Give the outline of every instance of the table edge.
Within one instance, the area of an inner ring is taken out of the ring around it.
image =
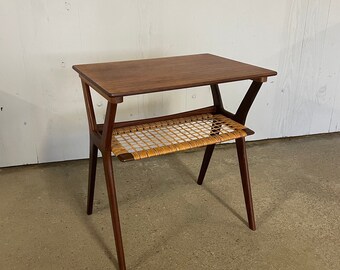
[[[241,77],[230,80],[231,79],[210,81],[207,83],[193,83],[183,84],[178,86],[168,87],[161,87],[152,89],[145,92],[130,92],[117,94],[111,93],[109,92],[85,75],[81,73],[80,73],[76,70],[79,74],[80,78],[84,79],[90,86],[101,93],[104,97],[106,96],[109,98],[119,98],[127,96],[131,96],[135,95],[152,93],[159,92],[175,90],[177,90],[185,88],[191,88],[203,86],[208,86],[208,85],[225,83],[241,81],[248,80],[262,80],[262,82],[264,78],[275,76],[276,76],[278,72],[272,71],[272,73],[266,74],[262,76],[251,76]]]
[[[78,67],[88,64],[81,64],[73,65],[72,68],[74,70],[78,73],[80,78],[84,80],[87,83],[94,89],[99,92],[102,96],[108,99],[120,99],[126,96],[131,96],[136,95],[167,91],[183,89],[184,88],[190,88],[210,85],[215,84],[234,82],[248,80],[255,80],[259,81],[264,82],[266,81],[267,77],[276,76],[277,72],[276,71],[249,64],[226,58],[226,59],[252,66],[262,69],[263,73],[260,75],[251,75],[236,77],[232,79],[220,79],[202,83],[201,82],[195,83],[190,83],[167,87],[160,87],[151,89],[144,92],[136,91],[132,92],[114,93],[109,92],[104,88],[82,72]],[[135,60],[130,60],[126,61],[115,61],[118,62],[122,62],[137,61]],[[163,57],[165,58],[182,57],[180,56],[173,56],[171,57]],[[212,55],[213,54],[208,53],[204,53],[208,55]],[[224,58],[224,57],[213,55],[214,56]],[[138,60],[144,60],[143,58]],[[158,59],[156,58],[150,58],[153,59]]]

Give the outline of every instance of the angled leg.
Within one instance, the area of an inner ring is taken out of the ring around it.
[[[107,107],[104,124],[101,132],[99,132],[95,117],[89,86],[86,82],[82,80],[83,91],[88,119],[90,136],[90,158],[89,171],[88,194],[87,214],[92,214],[96,171],[98,148],[102,153],[105,177],[108,195],[115,242],[119,267],[120,270],[126,270],[125,260],[122,239],[119,216],[116,192],[113,173],[111,154],[111,141],[114,122],[117,108],[117,104],[115,103],[108,102]]]
[[[245,142],[245,138],[238,138],[240,139],[236,139],[236,144],[239,163],[240,172],[242,181],[243,190],[245,201],[247,213],[249,228],[252,230],[256,230],[255,220],[253,206],[250,181],[248,166],[246,150]]]
[[[198,185],[202,185],[207,169],[210,162],[211,157],[214,149],[215,148],[215,144],[211,144],[213,145],[208,145],[206,148],[203,160],[200,171],[199,176],[197,182]]]
[[[113,172],[111,153],[111,142],[114,122],[117,108],[117,104],[109,103],[108,101],[107,107],[103,129],[102,136],[102,142],[100,150],[102,151],[104,170],[105,176],[108,195],[112,222],[114,235],[119,267],[120,270],[124,270],[126,269],[124,252],[123,247],[121,231],[119,216],[117,199],[115,186]]]
[[[210,162],[211,157],[215,147],[215,144],[211,145],[207,145],[204,156],[199,175],[197,182],[198,185],[202,185],[206,172]],[[220,112],[221,109],[223,109],[223,105],[221,97],[219,88],[217,84],[213,84],[215,85],[211,85],[211,90],[213,98],[213,102],[217,112]]]
[[[98,133],[95,115],[94,113],[92,100],[89,85],[82,80],[82,84],[85,103],[88,119],[90,138],[90,149],[89,166],[88,187],[87,210],[87,214],[91,216],[93,209],[94,189],[95,185],[96,170],[98,150],[98,146],[93,139]]]
[[[253,81],[248,90],[239,107],[233,119],[239,123],[243,124],[244,125],[246,121],[246,118],[251,107],[263,83],[263,81]]]
[[[238,109],[235,114],[232,113],[224,109],[218,85],[211,85],[211,89],[213,97],[214,104],[217,113],[220,113],[242,124],[245,124],[246,118],[252,104],[255,99],[258,92],[266,78],[259,78],[253,81],[249,88]],[[240,138],[236,140],[236,144],[243,189],[247,212],[249,226],[251,230],[256,230],[254,214],[251,191],[250,181],[248,167],[245,144],[245,138]],[[206,149],[200,172],[197,182],[200,186],[203,182],[215,145],[209,145]]]
[[[111,156],[111,152],[103,152],[103,161],[105,176],[108,195],[111,215],[112,222],[115,242],[117,255],[118,259],[119,269],[122,270],[126,270],[125,259],[124,253],[123,246],[121,231],[119,216],[117,199],[113,173],[113,170]]]
[[[90,139],[90,154],[89,167],[88,184],[88,188],[87,207],[87,214],[90,215],[92,214],[93,208],[94,193],[95,185],[96,172],[97,162],[98,152],[98,148]]]

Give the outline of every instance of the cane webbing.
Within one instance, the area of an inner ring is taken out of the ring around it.
[[[203,114],[192,116],[132,126],[114,129],[112,137],[112,152],[122,161],[134,160],[171,153],[184,150],[205,146],[211,144],[219,143],[253,134],[251,130],[229,118],[219,114]]]

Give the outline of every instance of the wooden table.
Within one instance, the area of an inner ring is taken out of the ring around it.
[[[120,269],[126,269],[112,164],[111,151],[122,161],[134,160],[178,151],[201,146],[206,146],[205,152],[197,183],[202,184],[215,144],[235,138],[249,226],[252,230],[256,230],[244,137],[254,133],[244,126],[248,112],[263,82],[266,82],[268,76],[277,75],[275,71],[254,66],[209,54],[194,55],[118,62],[78,65],[72,66],[79,74],[82,84],[89,126],[90,140],[90,153],[88,189],[87,214],[92,214],[98,149],[102,152],[104,169],[118,260]],[[124,122],[115,122],[115,118],[118,104],[123,102],[124,96],[157,92],[200,86],[210,85],[214,104],[209,107],[187,112],[155,118]],[[232,113],[224,109],[219,89],[218,84],[243,80],[253,80],[236,113]],[[97,124],[90,92],[90,86],[107,100],[107,106],[105,119],[103,124]],[[211,130],[206,131],[210,124]]]

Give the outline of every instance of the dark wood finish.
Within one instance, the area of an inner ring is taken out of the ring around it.
[[[133,155],[130,153],[124,153],[126,154],[121,154],[116,157],[122,162],[134,161],[135,160]]]
[[[126,268],[125,259],[122,240],[117,199],[113,171],[111,155],[111,139],[115,117],[117,108],[117,104],[108,102],[104,123],[101,131],[98,130],[98,126],[96,122],[89,85],[84,81],[82,81],[83,90],[89,125],[90,137],[90,160],[89,171],[88,196],[87,213],[92,215],[94,194],[98,148],[102,153],[104,170],[109,202],[114,235],[119,267],[120,270],[125,270]]]
[[[111,97],[107,96],[106,92],[103,92],[102,89],[95,84],[91,83],[88,79],[80,74],[79,75],[80,77],[82,82],[86,84],[88,86],[90,86],[110,102],[113,103],[122,103],[123,101],[123,96],[115,97]],[[75,68],[74,66],[73,68]]]
[[[215,144],[211,145],[208,145],[206,148],[199,175],[197,182],[198,185],[202,185],[206,172],[210,162],[211,157],[213,153],[215,146]],[[210,86],[211,88],[211,92],[212,94],[214,107],[217,113],[222,113],[224,112],[223,103],[220,92],[218,84],[214,84]]]
[[[88,121],[90,133],[90,157],[89,164],[88,187],[87,210],[87,214],[91,216],[93,209],[93,205],[94,193],[95,183],[96,169],[98,152],[98,148],[94,142],[93,143],[92,134],[97,134],[98,131],[97,128],[96,120],[93,108],[92,98],[91,98],[89,86],[82,80],[82,85],[85,102],[86,109],[88,117]]]
[[[262,81],[253,81],[241,103],[235,115],[224,109],[220,93],[218,86],[211,85],[212,96],[213,96],[214,107],[216,107],[216,111],[225,115],[242,124],[245,124],[246,118],[252,104],[258,92],[262,85]],[[245,142],[245,138],[235,139],[236,142],[239,164],[241,175],[243,189],[247,212],[249,226],[251,230],[256,230],[255,220],[253,208],[249,173],[246,153]],[[197,183],[202,186],[203,181],[213,153],[215,145],[208,145],[206,148]],[[248,130],[249,134],[255,133],[252,130]]]
[[[117,104],[109,103],[108,101],[107,106],[107,108],[105,116],[105,119],[103,127],[102,136],[102,151],[109,151],[111,154],[111,143],[112,135],[115,119],[117,107]]]
[[[98,149],[102,152],[105,176],[119,267],[120,270],[126,269],[116,192],[111,155],[111,138],[113,128],[123,127],[188,116],[203,113],[220,113],[244,125],[250,108],[263,82],[267,81],[267,77],[276,75],[275,71],[269,70],[209,54],[194,55],[142,60],[81,65],[73,66],[81,78],[89,126],[90,140],[90,161],[89,168],[87,213],[92,214]],[[178,89],[199,86],[210,85],[213,98],[214,106],[178,114],[140,120],[115,123],[117,104],[123,102],[123,96]],[[253,81],[248,91],[235,114],[224,109],[218,84],[222,83],[249,79]],[[249,225],[250,229],[255,230],[255,221],[244,137],[236,140],[236,144]],[[90,92],[90,86],[108,100],[107,109],[104,124],[97,124]],[[206,149],[197,183],[202,184],[215,146],[210,144]],[[118,158],[125,160],[132,158],[127,155]],[[247,134],[253,134],[252,130],[247,130]]]
[[[245,124],[246,118],[252,104],[255,99],[256,96],[262,85],[262,82],[253,81],[247,92],[240,105],[233,119],[238,122],[242,124]]]
[[[103,154],[103,161],[105,176],[108,195],[111,215],[112,222],[115,242],[116,249],[118,260],[119,270],[125,270],[126,268],[124,252],[122,238],[120,223],[119,216],[117,199],[115,186],[113,173],[111,152],[105,151]]]
[[[89,167],[88,184],[88,188],[87,207],[87,214],[90,215],[92,214],[93,210],[94,191],[95,187],[96,170],[97,164],[98,151],[98,147],[93,143],[91,139],[90,140],[90,154]]]
[[[123,247],[119,216],[115,185],[112,165],[111,148],[111,144],[112,134],[117,107],[117,104],[111,103],[108,102],[107,107],[103,129],[102,136],[102,144],[101,153],[102,151],[104,170],[105,176],[108,194],[112,222],[115,241],[117,255],[118,259],[119,269],[124,270],[126,269],[124,252]]]
[[[211,92],[212,94],[214,107],[216,108],[217,113],[219,113],[223,112],[224,109],[219,87],[217,84],[214,84],[210,86],[211,88]]]
[[[92,99],[91,97],[89,85],[82,81],[82,85],[85,103],[86,111],[87,111],[88,121],[90,132],[98,132],[97,127],[95,114],[94,112]]]
[[[212,144],[207,146],[205,151],[203,160],[199,174],[199,176],[197,182],[198,185],[202,185],[206,172],[210,162],[211,157],[215,147],[215,144]]]
[[[240,172],[242,181],[242,184],[244,196],[246,206],[249,228],[252,230],[256,230],[255,220],[253,206],[252,198],[250,181],[248,165],[247,158],[245,140],[245,138],[240,138],[235,140],[236,142],[237,151],[239,163]]]
[[[92,64],[80,65],[72,66],[88,84],[108,99],[112,97],[121,97],[131,95],[170,90],[222,83],[249,79],[256,80],[263,80],[267,77],[276,75],[275,71],[270,70],[239,62],[210,54],[197,54],[199,55],[182,56],[152,59]]]

